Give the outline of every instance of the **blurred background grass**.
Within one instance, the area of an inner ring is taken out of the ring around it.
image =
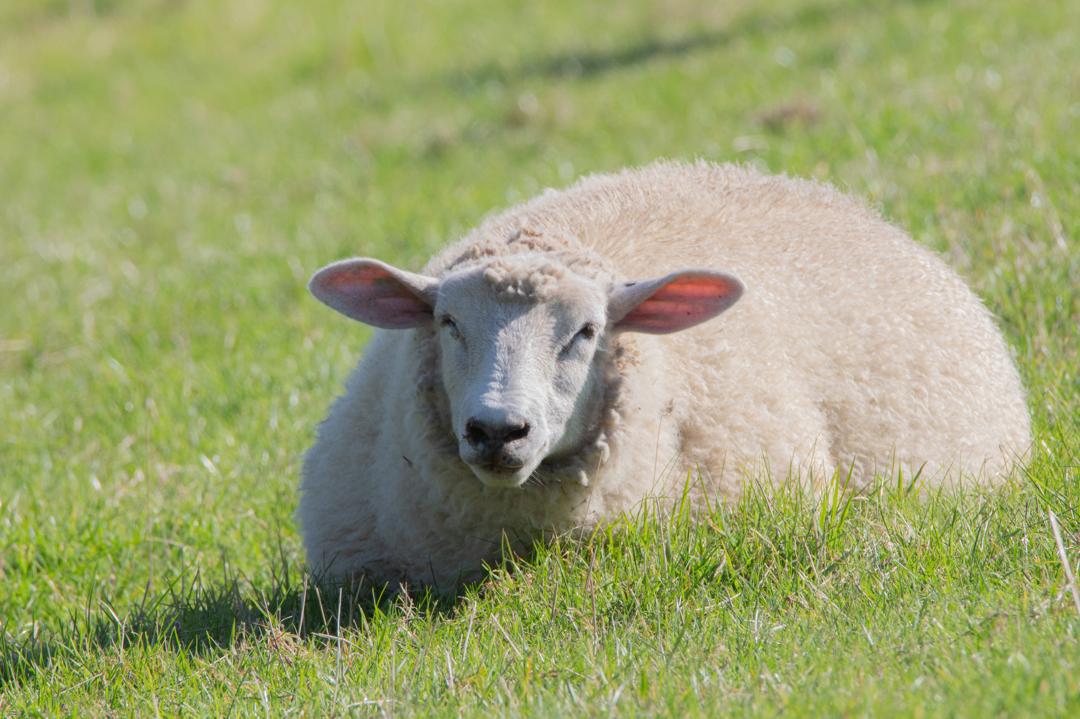
[[[488,212],[579,176],[666,157],[748,162],[772,171],[821,178],[868,199],[962,272],[1001,320],[1030,391],[1040,448],[1068,463],[1077,455],[1080,267],[1076,222],[1080,201],[1080,4],[1074,2],[845,0],[550,2],[270,2],[266,0],[4,0],[0,15],[0,628],[11,638],[62,625],[74,610],[101,594],[121,608],[192,570],[216,576],[228,565],[256,581],[267,580],[281,557],[299,569],[299,542],[292,521],[299,456],[368,335],[365,329],[338,320],[306,296],[305,280],[322,263],[353,254],[375,255],[413,268]]]

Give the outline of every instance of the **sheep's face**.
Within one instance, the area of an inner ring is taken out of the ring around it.
[[[477,268],[450,276],[441,283],[433,314],[440,350],[440,367],[460,456],[482,482],[491,486],[519,486],[529,479],[545,459],[574,451],[583,443],[598,411],[599,374],[595,359],[605,337],[607,288],[570,273],[544,279],[542,288],[504,281],[489,269]]]
[[[626,330],[658,334],[680,331],[714,317],[737,301],[743,285],[730,275],[706,270],[686,270],[647,280],[611,284],[577,274],[542,256],[514,256],[468,265],[440,279],[414,274],[368,259],[345,260],[327,267],[315,274],[309,286],[318,299],[350,317],[386,329],[402,329],[427,326],[438,335],[440,371],[461,459],[484,484],[496,487],[519,487],[540,470],[543,460],[574,454],[589,439],[602,408],[602,356],[612,334]]]

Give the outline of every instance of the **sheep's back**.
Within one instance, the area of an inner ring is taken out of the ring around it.
[[[698,416],[716,411],[733,377],[761,388],[760,398],[746,393],[745,402],[774,403],[769,387],[795,388],[827,428],[834,458],[898,452],[949,463],[945,455],[956,450],[973,459],[962,468],[976,472],[985,459],[1020,454],[1029,442],[1029,426],[1022,388],[1006,346],[989,313],[953,269],[864,204],[823,183],[762,174],[747,167],[704,164],[661,163],[616,174],[590,176],[564,191],[550,191],[523,205],[487,219],[466,239],[506,234],[523,225],[548,235],[573,237],[610,261],[625,279],[648,277],[691,266],[732,272],[746,283],[746,295],[721,318],[664,341],[685,358],[686,373],[717,380],[709,384],[690,378],[686,391]],[[883,446],[900,436],[907,444]]]

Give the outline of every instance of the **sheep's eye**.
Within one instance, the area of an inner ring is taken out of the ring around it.
[[[576,338],[587,340],[591,340],[595,338],[597,333],[596,325],[592,323],[587,323],[577,332]]]
[[[440,326],[448,330],[452,337],[459,339],[461,338],[461,333],[452,317],[448,315],[442,315],[439,321]]]
[[[597,335],[598,329],[596,324],[589,322],[582,326],[562,349],[560,352],[560,358],[566,358],[571,356],[575,352],[575,348],[581,347],[583,342],[591,342]]]

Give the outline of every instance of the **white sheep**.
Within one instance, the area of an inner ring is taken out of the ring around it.
[[[616,174],[592,176],[489,218],[415,274],[367,258],[338,262],[318,271],[309,285],[317,298],[352,318],[379,328],[305,458],[299,515],[310,566],[336,577],[364,574],[375,579],[451,585],[499,555],[502,542],[527,543],[549,532],[588,528],[653,496],[676,496],[692,474],[691,496],[735,496],[753,476],[818,483],[850,470],[859,486],[881,473],[920,471],[922,483],[991,480],[1007,472],[1029,447],[1030,431],[1022,386],[1002,336],[982,303],[943,262],[865,206],[823,184],[704,163],[661,163]]]

